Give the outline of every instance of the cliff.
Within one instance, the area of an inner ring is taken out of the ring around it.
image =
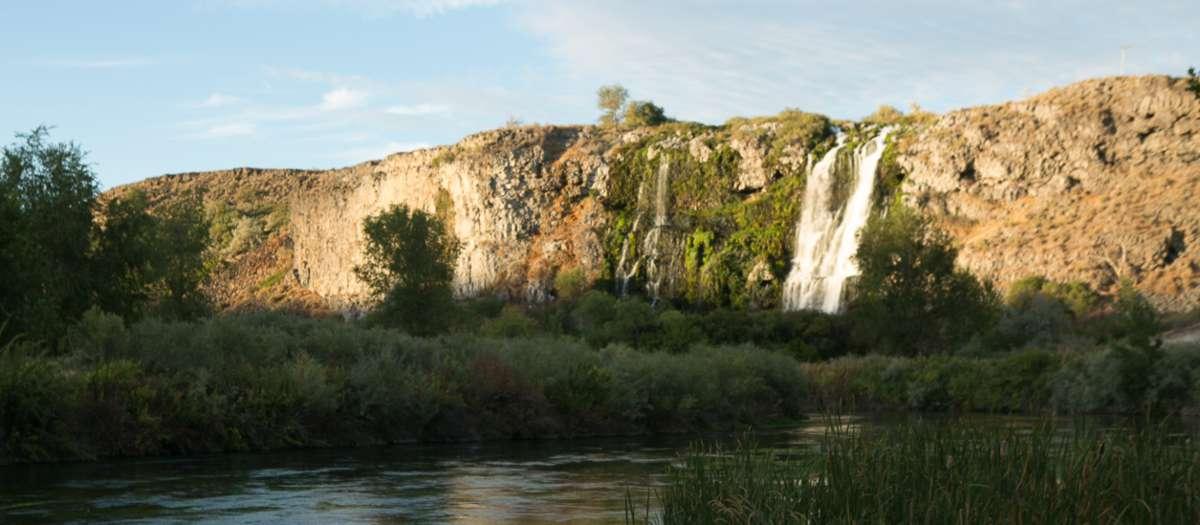
[[[463,245],[455,280],[460,295],[491,293],[534,302],[554,297],[553,280],[560,271],[578,269],[601,285],[694,302],[777,308],[792,254],[794,231],[807,175],[813,163],[834,146],[836,127],[845,132],[844,142],[861,143],[887,123],[899,129],[889,141],[874,196],[877,207],[892,191],[937,217],[960,242],[964,266],[1003,285],[1026,275],[1085,280],[1103,291],[1127,277],[1166,310],[1187,310],[1200,304],[1200,212],[1194,204],[1200,192],[1200,102],[1176,79],[1159,77],[1097,79],[1063,87],[1023,101],[933,115],[834,123],[821,116],[790,110],[773,117],[734,119],[722,126],[676,123],[650,128],[615,130],[582,125],[508,128],[475,134],[454,145],[395,155],[343,169],[316,171],[246,169],[159,177],[113,191],[141,188],[155,200],[198,194],[214,220],[219,263],[211,292],[224,307],[263,306],[305,309],[344,309],[366,303],[365,289],[351,271],[361,258],[361,219],[398,203],[443,216]],[[853,155],[837,156],[832,193],[838,198],[844,174],[853,172]]]

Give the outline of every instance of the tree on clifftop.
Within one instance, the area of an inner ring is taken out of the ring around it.
[[[600,120],[602,125],[614,125],[619,124],[621,117],[620,112],[629,96],[628,91],[619,84],[605,85],[598,89],[597,93],[598,101],[598,107],[604,112]]]
[[[379,214],[366,219],[363,226],[366,237],[365,263],[353,269],[357,276],[367,284],[380,304],[372,316],[376,322],[404,329],[411,334],[426,335],[444,331],[452,321],[454,306],[451,287],[454,271],[453,263],[459,251],[459,245],[441,220],[434,215],[400,205],[394,206]]]

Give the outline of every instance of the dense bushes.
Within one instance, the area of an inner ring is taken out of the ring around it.
[[[947,410],[1004,413],[1051,411],[1066,413],[1127,413],[1157,411],[1195,410],[1200,408],[1200,347],[1185,347],[1162,350],[1119,343],[1089,351],[1058,353],[1041,350],[1027,350],[989,358],[941,356],[909,358],[872,355],[840,358],[825,362],[803,364],[804,372],[810,383],[812,400],[825,407],[843,410],[867,410],[871,409],[941,411]]]
[[[568,339],[540,337],[495,339],[464,335],[417,339],[395,331],[333,321],[312,320],[271,314],[245,314],[197,322],[139,321],[127,327],[117,317],[91,311],[64,341],[65,353],[53,357],[32,344],[15,343],[0,352],[0,463],[122,455],[166,454],[383,443],[400,441],[562,436],[605,433],[637,433],[722,428],[799,415],[806,387],[797,362],[785,355],[750,347],[702,347],[682,355],[641,352],[619,344],[596,350]]]

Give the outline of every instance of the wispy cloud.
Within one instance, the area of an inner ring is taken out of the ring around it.
[[[242,99],[238,97],[217,92],[214,92],[196,106],[203,108],[219,108],[234,105],[242,102]]]
[[[349,88],[342,87],[331,90],[323,95],[319,108],[324,111],[337,111],[358,108],[364,106],[369,95],[365,91]]]
[[[203,138],[225,138],[254,135],[256,131],[256,124],[245,122],[234,122],[230,123],[210,126],[201,136]]]
[[[135,68],[153,65],[155,62],[149,58],[127,57],[125,58],[87,59],[88,60],[70,59],[56,59],[38,60],[34,62],[37,65],[44,67],[68,69],[104,69]]]
[[[449,105],[423,103],[414,105],[397,105],[386,108],[384,112],[390,115],[403,116],[416,116],[448,113],[450,109]]]
[[[431,144],[424,142],[403,142],[391,141],[383,144],[372,146],[351,148],[339,151],[330,157],[342,162],[349,163],[354,163],[381,159],[394,153],[407,152],[431,147]]]
[[[1160,33],[1184,42],[1180,29],[1157,28],[1163,16],[1187,16],[1181,4],[1148,9],[1132,4],[1102,0],[1102,8],[1081,9],[1081,2],[963,2],[940,0],[910,3],[879,0],[864,0],[851,7],[818,8],[810,3],[749,0],[737,3],[697,1],[684,10],[665,2],[607,0],[603,3],[532,1],[515,4],[519,25],[543,40],[574,83],[623,82],[635,96],[660,100],[670,115],[715,122],[735,114],[762,114],[793,106],[843,117],[861,117],[879,104],[905,105],[916,100],[937,110],[1000,101],[1090,76],[1117,73],[1118,45],[1133,36],[1142,40]],[[1096,27],[1118,27],[1100,38]]]

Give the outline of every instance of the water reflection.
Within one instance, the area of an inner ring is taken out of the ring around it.
[[[640,494],[660,481],[667,464],[694,438],[658,438],[393,447],[384,449],[322,450],[246,455],[220,455],[179,459],[114,461],[88,464],[0,467],[0,516],[4,522],[114,522],[151,523],[194,521],[230,522],[453,523],[591,523],[622,521],[625,486]]]
[[[667,466],[698,437],[683,437],[403,446],[381,449],[323,450],[124,461],[68,465],[0,467],[0,522],[127,522],[131,523],[212,522],[263,523],[609,523],[622,521],[626,486],[639,499],[662,480]],[[794,453],[813,447],[826,430],[827,421],[815,417],[803,426],[756,435],[757,444]],[[836,422],[841,430],[868,430],[883,427],[896,420],[844,418]],[[1034,419],[1005,418],[1004,424],[1033,425]],[[735,437],[708,435],[705,439],[731,442]]]

